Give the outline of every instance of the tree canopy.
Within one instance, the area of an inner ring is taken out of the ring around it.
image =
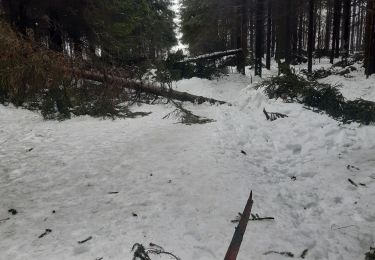
[[[142,60],[152,60],[161,56],[176,43],[175,28],[173,21],[174,13],[170,8],[170,0],[90,0],[42,0],[38,1],[24,0],[3,0],[2,3],[7,19],[23,33],[26,34],[28,29],[32,29],[36,38],[52,49],[62,51],[68,45],[72,45],[68,48],[77,52],[83,51],[92,54],[99,48],[102,56],[121,63],[133,63]]]

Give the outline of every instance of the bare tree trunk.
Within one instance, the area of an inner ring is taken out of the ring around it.
[[[350,52],[353,53],[355,49],[354,42],[355,44],[355,26],[357,18],[357,5],[358,1],[354,1],[353,3],[352,16],[351,33],[350,48]]]
[[[268,5],[267,10],[267,38],[266,57],[266,67],[269,71],[270,70],[271,62],[271,37],[272,31],[271,33],[272,25],[272,4],[271,0],[268,0],[267,5]]]
[[[344,0],[343,9],[343,59],[346,61],[349,55],[350,28],[350,24],[351,4],[351,0]]]
[[[357,50],[361,50],[363,47],[363,30],[365,26],[364,27],[365,13],[365,8],[363,4],[362,0],[359,1],[360,3],[359,7],[360,11],[360,18],[358,34],[357,41]]]
[[[285,62],[288,64],[290,64],[291,60],[291,22],[291,16],[296,14],[292,14],[290,15],[286,15],[285,20],[285,33],[284,37],[285,41],[285,51],[284,49],[285,57]],[[286,1],[286,10],[289,11],[291,10],[291,0],[283,0]]]
[[[332,45],[330,61],[333,65],[334,59],[336,57],[336,53],[339,52],[339,32],[340,28],[341,10],[341,1],[343,0],[334,0],[334,4],[333,23],[333,28],[332,41]]]
[[[95,81],[105,83],[122,85],[125,88],[131,89],[142,92],[177,100],[185,102],[185,101],[200,104],[207,102],[211,104],[224,104],[227,102],[217,100],[210,98],[199,96],[193,95],[186,92],[182,92],[162,87],[156,83],[144,82],[132,79],[125,78],[104,74],[99,72],[84,70],[65,68],[64,71],[68,74],[73,74],[82,79]]]
[[[255,75],[262,76],[262,67],[263,47],[263,43],[264,37],[263,38],[264,27],[263,29],[264,23],[264,1],[262,0],[256,0],[256,33],[255,62]]]
[[[365,59],[364,63],[365,67],[365,72],[367,76],[372,75],[370,74],[375,74],[375,0],[368,0],[367,5],[367,9],[366,30],[366,38]]]
[[[332,18],[332,0],[327,0],[327,13],[326,22],[325,35],[325,39],[324,48],[326,53],[328,53],[329,49],[329,47],[331,36]]]
[[[300,7],[299,23],[298,36],[298,54],[301,55],[302,55],[303,45],[303,26],[304,14],[303,9],[304,8]]]
[[[309,19],[308,46],[308,72],[311,73],[312,71],[312,57],[314,45],[314,1],[316,0],[309,0]]]
[[[340,54],[340,38],[341,28],[342,10],[342,1],[344,0],[340,0],[338,1],[337,10],[337,31],[335,43],[336,43],[335,50],[335,57],[338,58]]]

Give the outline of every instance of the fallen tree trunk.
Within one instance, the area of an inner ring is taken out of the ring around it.
[[[204,60],[217,59],[228,56],[242,53],[242,49],[233,49],[235,50],[230,50],[221,52],[217,52],[201,55],[196,57],[188,58],[178,62],[176,63],[182,63],[195,62]]]
[[[193,95],[186,92],[182,92],[171,89],[166,88],[161,86],[156,83],[149,82],[145,82],[138,80],[119,77],[98,72],[85,70],[73,69],[67,68],[69,69],[65,69],[65,73],[72,73],[80,78],[99,82],[104,83],[116,84],[121,85],[126,88],[159,96],[164,97],[169,99],[173,99],[185,102],[186,101],[194,103],[201,104],[207,102],[211,104],[224,104],[227,102],[214,99],[201,96]]]

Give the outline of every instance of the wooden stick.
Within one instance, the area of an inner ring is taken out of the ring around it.
[[[238,225],[234,233],[231,243],[225,256],[224,260],[236,260],[239,251],[243,238],[249,219],[250,216],[253,203],[252,196],[252,190],[242,215]]]

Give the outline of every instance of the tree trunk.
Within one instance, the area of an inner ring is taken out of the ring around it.
[[[355,33],[355,26],[357,18],[357,2],[355,0],[353,3],[352,17],[351,32],[350,48],[350,52],[353,53],[355,49],[354,43]]]
[[[333,65],[334,59],[336,57],[336,53],[339,52],[339,32],[340,28],[341,12],[341,1],[343,0],[334,0],[334,4],[333,23],[333,28],[332,41],[332,45],[330,61]]]
[[[308,72],[311,73],[312,71],[312,57],[314,45],[314,1],[316,0],[309,0],[309,20],[308,39]]]
[[[340,0],[338,1],[337,12],[337,31],[335,43],[336,43],[335,50],[335,58],[338,58],[340,55],[340,36],[341,28],[342,10],[342,1],[344,0]]]
[[[357,50],[362,50],[363,46],[363,35],[364,23],[365,9],[363,5],[362,1],[360,1],[360,6],[359,4],[360,12],[360,18],[358,34],[357,41]]]
[[[366,38],[365,59],[364,63],[365,67],[365,72],[367,76],[372,75],[370,74],[375,74],[375,0],[368,0],[367,7],[366,31]]]
[[[285,51],[284,49],[285,57],[285,62],[288,64],[290,64],[292,55],[291,54],[291,16],[296,14],[289,14],[285,16],[285,37],[284,35],[285,43]],[[288,13],[291,9],[291,0],[283,0],[286,1],[286,9]]]
[[[264,29],[263,27],[264,23],[263,19],[264,15],[264,1],[262,0],[256,0],[256,34],[255,61],[255,75],[262,76],[262,67],[263,47],[263,42],[264,38],[263,35]]]
[[[271,37],[272,31],[271,33],[272,27],[272,4],[271,0],[268,0],[267,5],[268,3],[267,12],[267,37],[266,56],[266,67],[269,71],[270,70],[271,62]]]
[[[165,97],[170,99],[174,99],[185,102],[190,102],[200,104],[207,102],[211,104],[225,104],[226,102],[206,97],[193,95],[186,92],[182,92],[162,87],[156,83],[144,82],[132,79],[125,78],[104,74],[99,72],[84,70],[65,68],[64,71],[68,74],[73,74],[85,80],[97,81],[97,82],[121,85],[126,88],[159,96]]]
[[[303,9],[304,8],[300,7],[299,23],[298,36],[298,53],[301,57],[302,54],[303,46],[303,28],[304,14]]]
[[[245,0],[237,0],[237,7],[236,28],[236,48],[238,49],[242,49],[242,53],[239,54],[237,60],[237,71],[242,74],[245,75],[245,59],[247,51],[247,21],[246,16],[247,18],[247,12],[245,15],[245,9],[247,5]],[[246,19],[246,23],[244,23],[245,18]],[[244,43],[246,43],[245,46],[244,45],[243,47]],[[245,49],[242,48],[245,47]]]
[[[343,9],[343,59],[346,61],[349,55],[350,28],[350,24],[351,4],[351,0],[344,0]]]
[[[332,0],[327,0],[327,13],[326,22],[325,35],[325,39],[324,48],[326,53],[328,53],[329,49],[329,46],[331,37],[331,33],[332,17]]]

